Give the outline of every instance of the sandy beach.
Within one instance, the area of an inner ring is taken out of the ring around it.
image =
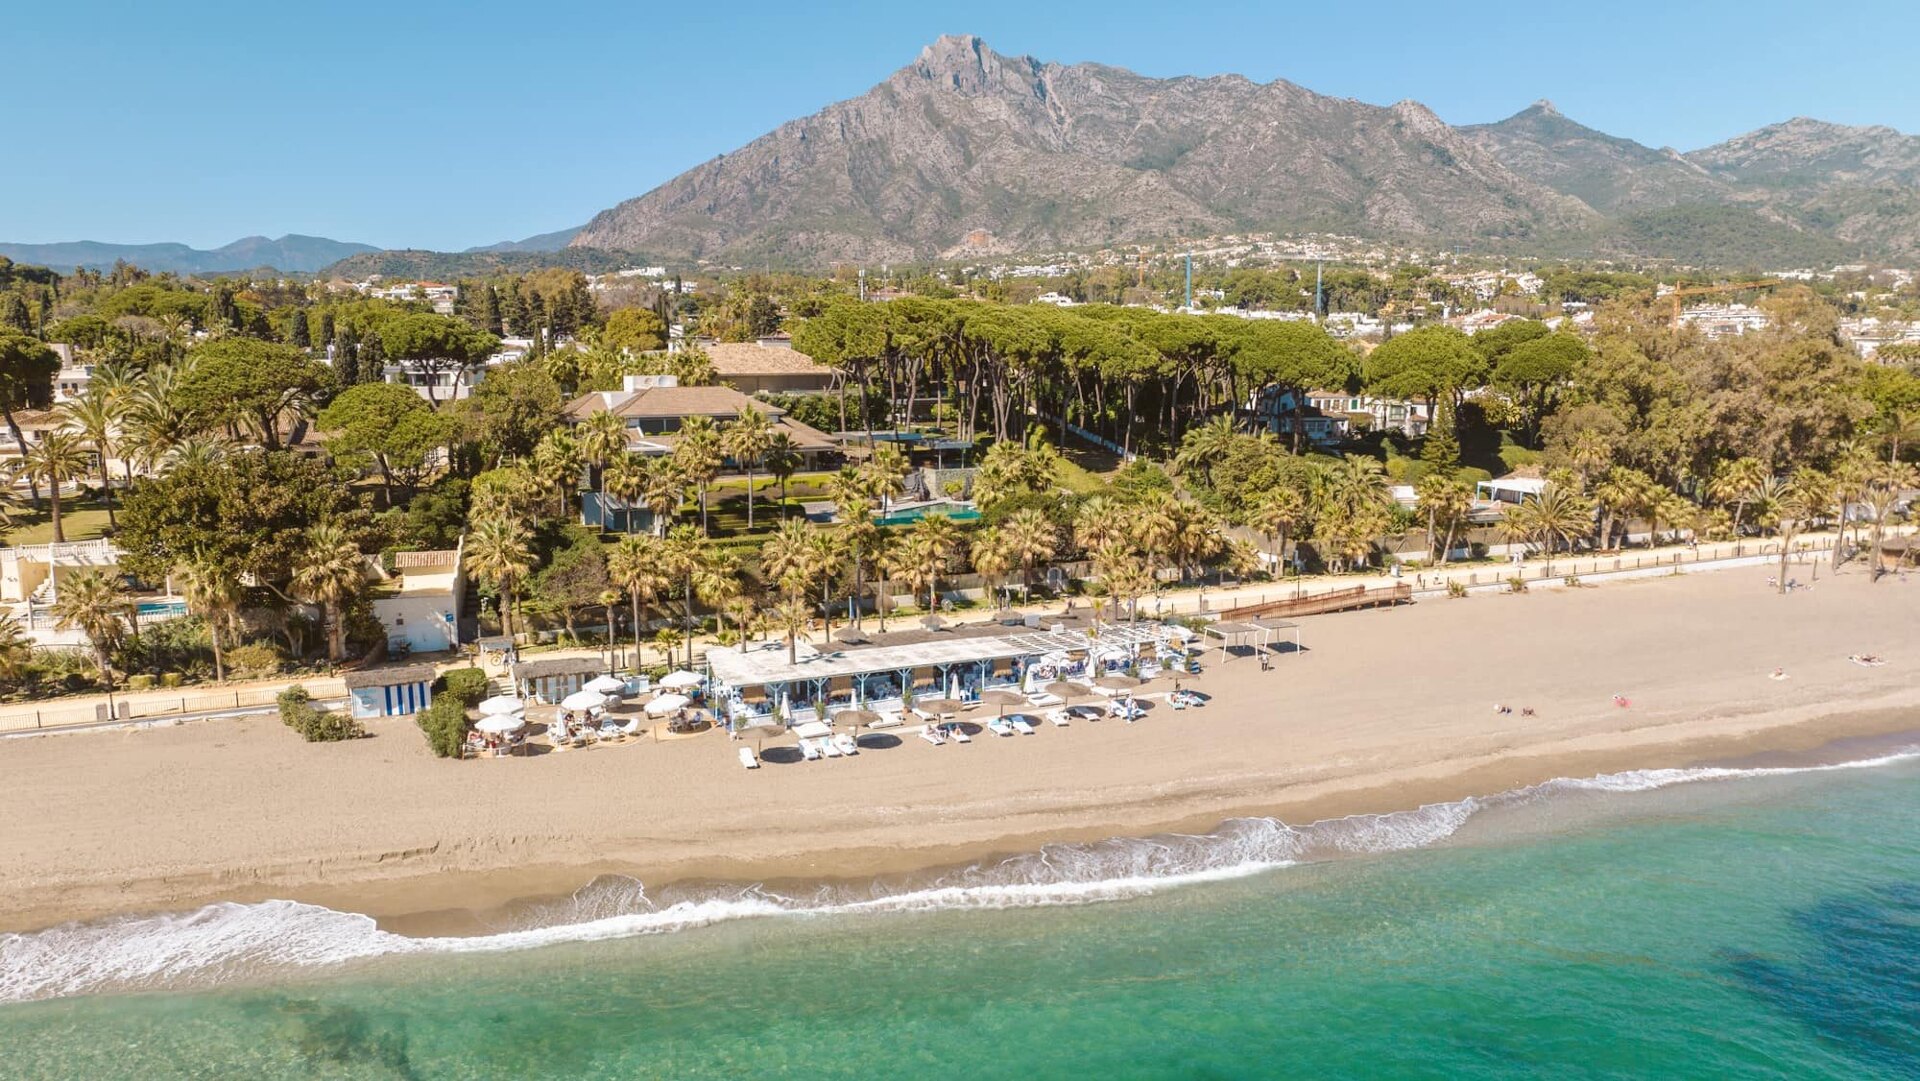
[[[0,745],[0,815],[8,824],[0,855],[0,930],[25,930],[113,913],[181,909],[216,900],[287,898],[372,914],[398,929],[448,928],[517,898],[568,892],[600,874],[629,874],[647,882],[857,877],[951,864],[1055,841],[1206,829],[1231,816],[1269,813],[1291,822],[1396,810],[1568,776],[1805,750],[1843,738],[1920,730],[1920,628],[1912,586],[1891,579],[1871,586],[1859,569],[1785,597],[1767,588],[1762,568],[1513,595],[1486,595],[1304,620],[1304,653],[1258,661],[1210,652],[1198,687],[1214,695],[1208,707],[1176,713],[1160,703],[1137,725],[1108,721],[934,748],[914,738],[872,739],[856,759],[741,768],[725,735],[636,742],[514,760],[435,761],[411,721],[377,722],[370,740],[307,746],[269,717],[15,740]],[[1850,663],[1849,653],[1878,653],[1890,662],[1875,669]]]

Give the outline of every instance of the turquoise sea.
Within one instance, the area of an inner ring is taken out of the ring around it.
[[[784,894],[735,890],[651,899],[638,883],[603,881],[567,903],[522,916],[520,928],[473,940],[401,940],[354,916],[294,905],[245,906],[0,939],[0,993],[19,1000],[0,1007],[0,1076],[11,1078],[1413,1078],[1920,1078],[1920,759],[1879,749],[1839,765],[1643,772],[1572,781],[1407,814],[1290,828],[1264,821],[1228,823],[1219,834],[1073,846],[927,881]]]

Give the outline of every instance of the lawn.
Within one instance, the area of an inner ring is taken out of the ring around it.
[[[1107,484],[1107,478],[1090,470],[1069,457],[1061,456],[1054,480],[1058,485],[1078,495],[1089,495],[1096,494],[1104,490]]]
[[[0,527],[0,540],[13,547],[48,543],[53,540],[51,517],[45,506],[37,510],[29,504],[11,511],[12,527]],[[67,499],[62,502],[62,525],[66,541],[86,540],[106,535],[108,516],[105,506],[97,501],[78,501]]]

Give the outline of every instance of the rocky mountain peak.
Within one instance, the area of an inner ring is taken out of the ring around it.
[[[1029,57],[1006,58],[993,51],[979,36],[947,34],[941,36],[922,50],[914,64],[903,73],[967,94],[991,93],[1010,79],[1018,81],[1029,81],[1041,65]]]

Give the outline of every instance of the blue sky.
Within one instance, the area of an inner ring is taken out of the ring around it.
[[[0,240],[224,243],[245,234],[307,233],[382,245],[455,249],[574,225],[784,121],[865,91],[942,32],[980,34],[996,51],[1062,61],[1098,60],[1157,76],[1233,72],[1382,104],[1413,97],[1453,124],[1497,120],[1544,96],[1577,121],[1649,144],[1693,149],[1796,114],[1920,133],[1920,100],[1897,49],[1920,33],[1920,4],[1875,2],[1820,6],[1771,2],[1556,5],[1500,5],[1103,2],[819,5],[748,0],[599,3],[413,0],[371,5],[66,0],[16,5],[0,21],[8,58],[8,145],[0,160]]]

